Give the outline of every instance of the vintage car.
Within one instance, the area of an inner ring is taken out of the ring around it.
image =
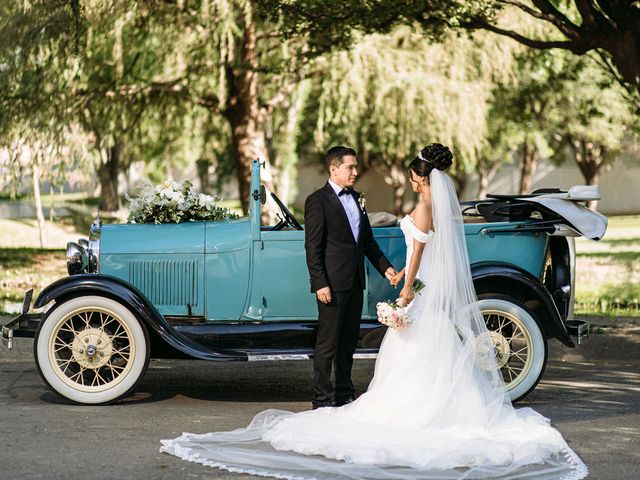
[[[68,276],[42,289],[33,306],[41,312],[31,314],[31,291],[25,295],[23,313],[2,328],[2,335],[10,347],[15,337],[34,336],[35,361],[42,379],[53,391],[73,402],[90,405],[114,402],[131,392],[144,374],[150,358],[191,358],[215,361],[270,361],[312,358],[317,314],[315,295],[311,293],[305,256],[303,227],[273,192],[271,196],[282,211],[279,224],[262,226],[260,211],[267,194],[260,182],[260,163],[253,161],[249,215],[238,219],[174,224],[102,224],[98,218],[91,228],[89,239],[67,245]],[[555,339],[572,348],[588,330],[586,322],[573,320],[575,251],[574,237],[584,235],[597,241],[606,232],[607,218],[586,208],[578,202],[598,197],[597,187],[575,186],[567,192],[551,188],[525,196],[491,196],[486,200],[461,203],[474,282],[480,305],[495,344],[495,353],[513,401],[521,399],[534,389],[543,374],[547,360],[549,339]],[[368,263],[360,337],[355,358],[374,358],[386,328],[377,322],[376,302],[395,298],[398,292]],[[395,216],[389,223],[374,223],[374,236],[386,256],[398,269],[403,266],[406,246]]]

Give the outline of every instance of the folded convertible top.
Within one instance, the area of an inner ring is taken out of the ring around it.
[[[605,234],[608,222],[607,217],[586,207],[578,202],[583,202],[601,199],[599,186],[577,185],[566,191],[555,188],[549,188],[537,190],[527,195],[506,195],[488,194],[486,200],[462,203],[466,205],[472,205],[477,212],[485,217],[487,221],[507,221],[528,219],[545,220],[563,219],[566,226],[576,231],[576,236],[582,236],[594,240],[600,240]]]

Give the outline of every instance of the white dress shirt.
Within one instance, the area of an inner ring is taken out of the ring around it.
[[[360,228],[360,209],[355,199],[352,194],[347,194],[339,195],[339,192],[344,189],[329,179],[328,181],[338,197],[346,213],[355,241],[357,242]]]

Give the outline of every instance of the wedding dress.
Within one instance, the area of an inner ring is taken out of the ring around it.
[[[406,265],[410,265],[414,239],[425,244],[417,276],[426,284],[407,308],[413,323],[403,329],[388,329],[380,347],[373,378],[366,392],[347,406],[294,413],[278,410],[266,410],[256,415],[248,427],[226,432],[216,432],[199,435],[187,433],[176,439],[162,441],[161,451],[195,462],[232,471],[288,479],[374,480],[381,479],[554,479],[578,480],[587,476],[587,468],[547,419],[530,408],[513,409],[494,357],[493,345],[478,307],[471,276],[460,209],[452,180],[444,173],[434,168],[430,175],[434,230],[427,233],[419,230],[409,215],[399,222],[407,245]]]

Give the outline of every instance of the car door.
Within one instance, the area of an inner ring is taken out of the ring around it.
[[[261,260],[253,265],[260,271],[253,271],[259,279],[261,285],[263,310],[261,318],[265,321],[292,320],[317,320],[317,309],[315,295],[311,293],[304,244],[304,231],[291,230],[270,231],[266,230],[261,232],[261,241],[256,243],[255,248],[260,251],[254,252]]]

